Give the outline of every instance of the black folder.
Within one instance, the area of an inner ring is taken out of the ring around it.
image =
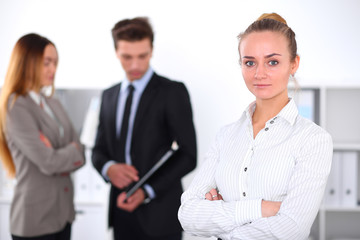
[[[178,149],[179,148],[176,142],[174,141],[171,147],[160,159],[141,179],[127,191],[125,201],[138,189],[157,171]]]

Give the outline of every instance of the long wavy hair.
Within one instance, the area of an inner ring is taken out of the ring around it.
[[[30,33],[21,37],[16,43],[12,52],[5,80],[1,90],[0,101],[0,159],[9,177],[15,177],[16,171],[14,163],[5,138],[6,120],[8,110],[16,100],[18,96],[24,96],[31,90],[40,91],[41,87],[41,80],[43,65],[43,57],[46,46],[50,44],[54,45],[51,41],[46,38],[34,33]],[[9,96],[14,95],[13,101],[9,104]],[[52,94],[54,90],[54,86],[52,86]]]

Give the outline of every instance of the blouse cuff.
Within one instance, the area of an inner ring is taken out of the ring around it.
[[[261,205],[262,199],[252,199],[254,200],[238,201],[237,200],[236,207],[236,211],[235,220],[237,225],[239,226],[250,223],[253,221],[262,217],[261,209]]]

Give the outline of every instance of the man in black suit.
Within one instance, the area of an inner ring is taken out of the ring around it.
[[[126,74],[125,80],[103,92],[96,143],[93,149],[92,163],[105,180],[111,182],[109,213],[109,225],[113,226],[115,240],[122,239],[157,239],[166,240],[181,239],[182,229],[177,217],[177,212],[180,205],[180,197],[183,191],[181,183],[182,177],[194,169],[196,165],[196,140],[189,95],[183,83],[172,81],[155,73],[149,65],[153,48],[153,32],[147,18],[124,19],[115,25],[112,31],[116,53]],[[161,157],[171,146],[174,140],[178,143],[179,149],[148,181],[125,202],[125,190],[131,184],[139,180]]]

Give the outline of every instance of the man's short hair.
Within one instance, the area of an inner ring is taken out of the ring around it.
[[[142,40],[147,38],[150,40],[151,46],[152,47],[153,46],[154,34],[151,26],[147,17],[135,17],[137,18],[130,19],[126,19],[122,20],[115,24],[115,25],[112,30],[112,33],[114,44],[115,49],[117,49],[117,43],[119,40],[123,40],[133,42]]]

